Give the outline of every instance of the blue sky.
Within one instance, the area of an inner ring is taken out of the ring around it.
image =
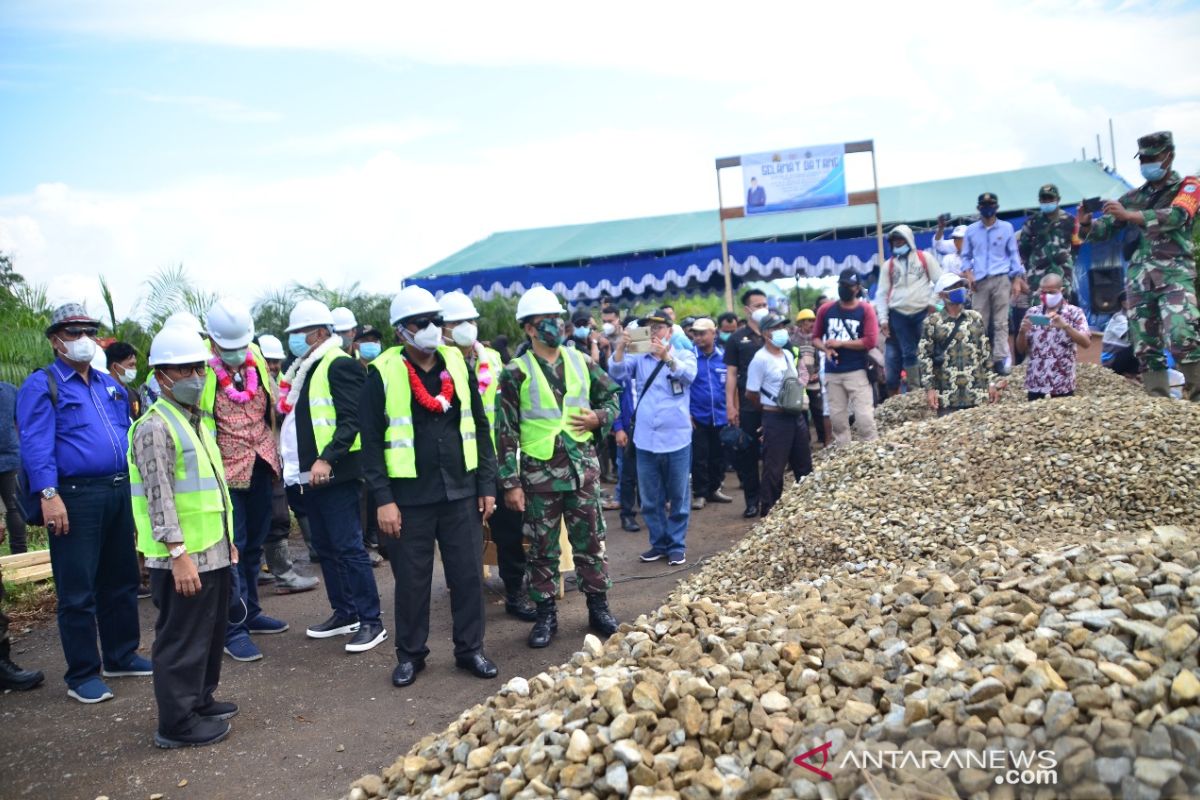
[[[715,207],[712,158],[808,144],[875,138],[881,183],[892,184],[1072,160],[1102,132],[1108,160],[1107,118],[1115,118],[1119,171],[1135,178],[1134,138],[1145,131],[1174,128],[1183,167],[1200,166],[1200,77],[1186,65],[1200,21],[1197,3],[933,3],[895,7],[849,3],[813,9],[801,4],[612,3],[597,8],[547,2],[411,7],[393,3],[243,2],[77,2],[9,0],[0,7],[0,147],[7,156],[0,177],[0,249],[13,252],[21,272],[48,285],[52,299],[98,298],[97,272],[115,287],[119,312],[135,308],[142,281],[158,267],[181,262],[205,288],[252,299],[272,285],[318,278],[392,292],[403,277],[494,231]],[[851,189],[863,188],[864,172],[851,163]]]

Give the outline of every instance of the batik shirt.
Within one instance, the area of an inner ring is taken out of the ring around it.
[[[962,320],[955,332],[955,319],[945,310],[929,314],[926,318],[918,349],[922,386],[924,390],[934,389],[938,392],[940,407],[946,409],[957,409],[974,407],[987,401],[990,371],[990,348],[982,318],[978,312],[964,309],[960,313]],[[944,347],[944,359],[940,368],[935,368],[933,361],[935,352],[942,352]]]

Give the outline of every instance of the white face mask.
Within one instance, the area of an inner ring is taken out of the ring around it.
[[[119,376],[123,384],[128,386],[136,380],[137,373],[137,369],[122,369]]]
[[[761,308],[752,312],[751,318],[756,324],[760,324],[769,314],[769,308]]]
[[[456,345],[463,347],[467,347],[472,345],[477,341],[478,330],[476,324],[472,322],[462,322],[452,329],[451,338]]]
[[[428,352],[434,352],[442,340],[442,329],[437,325],[431,322],[427,327],[413,335],[405,329],[406,339],[409,339],[414,346],[423,351]]]
[[[612,323],[605,322],[602,327],[603,332],[606,337],[612,336],[615,332],[616,328]]]
[[[60,344],[61,342],[66,350],[66,358],[77,363],[90,363],[95,355],[97,346],[96,342],[91,338],[86,336],[82,336],[78,339],[73,341],[66,341],[59,337]]]

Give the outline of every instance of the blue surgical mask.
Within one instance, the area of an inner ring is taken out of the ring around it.
[[[1141,175],[1148,181],[1156,181],[1160,180],[1167,174],[1163,163],[1157,162],[1140,164]]]
[[[1040,211],[1044,214],[1051,214],[1057,209],[1058,205],[1056,202],[1044,202],[1039,204]]]
[[[947,291],[947,301],[952,304],[964,304],[967,298],[967,289],[963,287],[958,288]]]
[[[381,343],[377,342],[364,342],[359,345],[359,353],[362,358],[367,361],[372,361],[380,355],[381,351]]]
[[[778,329],[771,332],[771,340],[772,344],[781,349],[788,345],[789,339],[788,331],[782,329]]]
[[[302,358],[308,353],[310,346],[307,342],[307,335],[303,333],[298,332],[289,334],[288,343],[290,352],[297,358]]]
[[[719,338],[721,342],[727,342],[731,336],[731,332],[719,332]]]
[[[980,207],[980,213],[982,218],[990,218],[995,217],[999,207],[995,205],[986,205]]]
[[[589,328],[580,326],[576,326],[574,329],[574,336],[579,339],[587,338],[589,334]]]
[[[908,254],[911,248],[907,243],[902,245],[896,246],[893,247],[893,253],[897,256],[903,256]]]

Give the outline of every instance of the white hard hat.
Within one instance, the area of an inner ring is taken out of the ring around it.
[[[480,316],[471,299],[461,291],[453,291],[443,295],[440,302],[444,322],[456,322],[476,319]]]
[[[519,300],[516,313],[516,319],[520,321],[534,315],[558,315],[566,313],[555,294],[543,286],[534,286],[525,292]]]
[[[334,330],[340,333],[355,329],[358,323],[353,311],[346,307],[342,306],[333,309],[331,313],[334,321]]]
[[[199,319],[195,315],[185,310],[175,312],[168,316],[163,323],[163,328],[177,326],[181,326],[200,335],[204,335],[204,329]]]
[[[952,272],[947,271],[942,273],[935,285],[933,290],[935,294],[940,294],[949,290],[964,282],[961,276]]]
[[[403,287],[392,301],[389,315],[391,324],[395,327],[401,320],[425,314],[442,314],[442,309],[429,290],[413,285]]]
[[[326,326],[330,328],[334,326],[333,316],[329,308],[323,303],[314,299],[305,299],[298,302],[290,313],[288,325],[286,329],[289,333],[300,329],[318,326]]]
[[[259,337],[259,347],[264,359],[281,360],[285,358],[285,353],[281,341],[276,337],[270,334],[264,334]]]
[[[951,238],[965,238],[967,229],[967,225],[957,225],[953,230]]]
[[[152,341],[148,363],[152,366],[193,364],[208,361],[211,355],[201,336],[197,332],[188,330],[179,324],[162,328]]]
[[[239,300],[222,298],[215,302],[208,312],[206,318],[208,334],[215,344],[226,350],[234,350],[247,346],[253,337],[254,325],[249,307]]]

